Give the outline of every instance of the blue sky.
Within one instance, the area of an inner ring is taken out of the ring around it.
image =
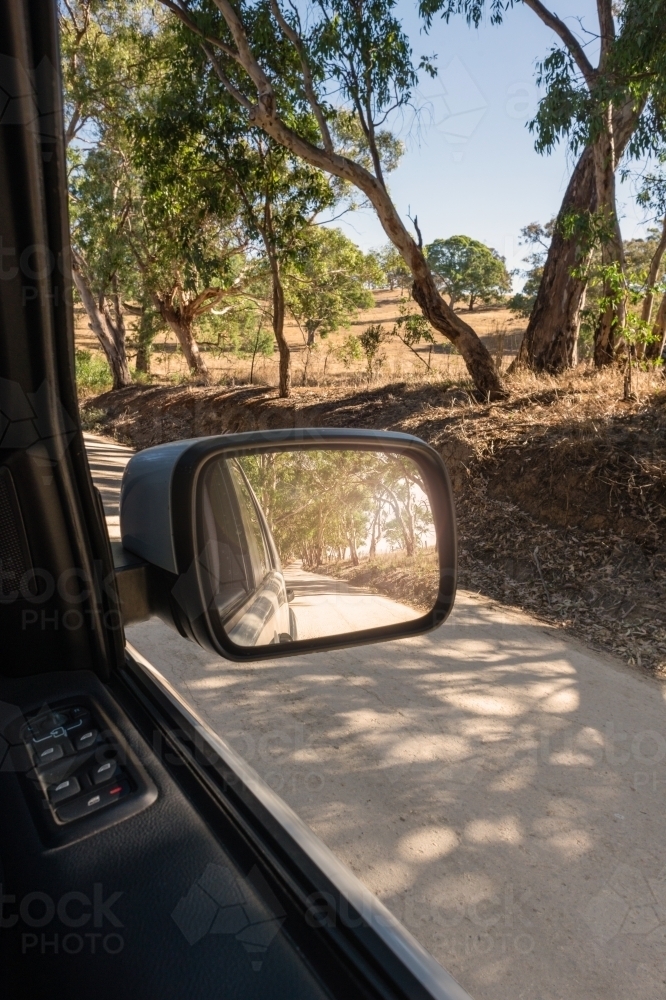
[[[416,214],[426,242],[460,233],[482,240],[506,257],[509,269],[519,266],[525,252],[518,243],[520,228],[532,221],[545,222],[557,212],[572,168],[571,156],[561,147],[548,157],[537,154],[525,123],[533,116],[538,96],[534,80],[535,61],[548,53],[556,38],[529,9],[519,3],[506,13],[504,24],[494,27],[487,24],[478,29],[468,28],[463,18],[435,22],[429,36],[422,34],[413,1],[401,0],[399,7],[416,57],[436,52],[439,72],[434,82],[423,76],[416,100],[420,115],[406,114],[397,126],[407,148],[401,164],[389,179],[392,196],[403,217]],[[372,210],[357,211],[336,223],[365,250],[387,242]],[[585,39],[575,17],[583,17],[583,27],[596,28],[596,3],[564,1],[551,8]],[[630,182],[619,188],[619,202],[625,239],[642,234],[642,213],[634,207]],[[588,53],[596,63],[593,38]]]

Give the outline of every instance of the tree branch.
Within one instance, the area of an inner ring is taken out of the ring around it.
[[[568,27],[557,15],[548,10],[540,0],[523,0],[526,6],[533,10],[542,21],[556,33],[567,48],[584,77],[589,88],[592,89],[596,81],[597,72],[588,59],[582,46]],[[599,0],[600,4],[605,0]]]
[[[209,36],[199,27],[186,10],[172,0],[160,0],[160,2],[176,15],[190,30],[205,42],[218,48],[235,61],[239,62],[239,54],[219,39]]]
[[[201,47],[222,84],[231,96],[242,106],[251,112],[255,107],[252,103],[229,79],[223,71],[213,51],[205,42],[201,42]]]
[[[81,122],[81,110],[80,105],[76,105],[73,112],[65,132],[65,146],[68,147],[75,136]]]
[[[417,235],[417,244],[420,251],[423,247],[423,240],[421,231],[418,224],[418,216],[411,217],[408,213],[408,217],[412,223],[414,227],[415,231]]]
[[[597,7],[600,29],[600,65],[604,62],[615,40],[615,26],[613,18],[612,5],[611,0],[597,0]]]
[[[297,50],[301,63],[305,93],[311,108],[317,120],[323,141],[324,147],[328,152],[333,152],[334,148],[329,128],[321,106],[316,95],[313,78],[302,38],[289,24],[282,13],[277,0],[270,0],[272,11],[282,31]]]
[[[273,87],[255,57],[250,46],[241,20],[228,0],[213,0],[222,14],[232,35],[238,54],[235,58],[251,78],[257,89],[260,103],[265,104],[267,108],[275,109],[275,97]],[[162,4],[170,0],[161,0]]]

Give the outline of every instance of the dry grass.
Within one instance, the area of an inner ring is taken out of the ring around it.
[[[324,564],[317,571],[343,580],[350,584],[371,590],[425,613],[432,610],[437,597],[439,572],[437,554],[434,549],[417,551],[412,557],[402,552],[382,554],[372,559],[362,559],[358,566],[353,566],[349,560]]]
[[[292,352],[293,383],[301,386],[307,361],[307,385],[359,387],[368,384],[364,361],[356,361],[347,369],[335,354],[349,334],[358,336],[372,323],[382,323],[388,331],[400,316],[400,305],[407,305],[416,312],[417,306],[400,291],[376,291],[374,308],[361,312],[348,329],[342,329],[324,340],[318,340],[315,350],[308,356],[302,331],[292,322],[286,322],[285,333]],[[433,377],[455,380],[465,377],[466,371],[461,356],[447,352],[450,346],[438,335],[431,355],[427,346],[417,348],[418,358],[396,338],[390,338],[380,349],[385,358],[381,371],[381,381],[394,381],[415,376],[419,378],[426,374],[426,364],[430,363]],[[478,308],[472,313],[460,309],[461,316],[475,328],[494,355],[501,339],[506,366],[515,355],[526,323],[502,307]],[[179,384],[188,378],[187,368],[175,338],[172,333],[162,333],[155,339],[151,363],[151,379],[156,384]],[[250,384],[251,359],[213,353],[205,348],[204,355],[214,383],[231,387]],[[253,383],[262,386],[278,386],[278,360],[276,352],[273,356],[256,358]],[[85,313],[78,309],[76,326],[76,346],[101,357],[99,345],[88,325]],[[130,353],[130,364],[134,364],[134,356]]]

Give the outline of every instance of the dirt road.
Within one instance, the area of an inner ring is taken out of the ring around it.
[[[529,617],[463,592],[449,621],[439,630],[421,638],[325,654],[242,665],[215,659],[154,620],[128,629],[128,639],[169,679],[387,905],[477,1000],[661,1000],[666,992],[666,691],[658,682],[606,656],[597,655]],[[100,441],[92,445],[109,502],[122,455],[112,445],[107,465]]]
[[[290,604],[296,619],[299,640],[400,623],[419,617],[421,613],[406,605],[383,596],[326,576],[305,571],[298,565],[290,565],[283,568],[287,587],[294,590],[294,597]]]

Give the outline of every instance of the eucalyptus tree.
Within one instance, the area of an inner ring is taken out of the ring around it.
[[[429,265],[449,298],[451,309],[461,299],[467,299],[469,311],[473,311],[475,300],[491,301],[505,295],[511,288],[511,281],[503,258],[494,250],[481,242],[466,236],[459,235],[443,239],[439,239],[426,246],[426,254]]]
[[[168,150],[158,144],[158,136],[164,125],[159,99],[169,81],[166,75],[151,92],[151,100],[127,117],[126,128],[131,148],[131,163],[136,179],[134,195],[126,223],[126,234],[140,277],[143,294],[176,337],[192,374],[204,383],[209,380],[208,367],[196,339],[196,322],[224,302],[233,301],[245,293],[253,269],[248,258],[251,245],[240,211],[240,203],[233,185],[221,183],[219,175],[190,143],[172,144]]]
[[[395,207],[388,189],[379,137],[390,116],[408,104],[417,78],[409,42],[394,12],[394,0],[313,0],[299,7],[282,8],[279,0],[261,0],[233,5],[227,0],[160,0],[196,37],[223,87],[244,113],[248,126],[255,126],[296,157],[357,189],[371,203],[388,238],[400,253],[412,275],[412,294],[429,322],[458,348],[478,389],[486,396],[505,393],[491,355],[471,327],[453,312],[441,295],[424,255],[417,223],[415,240]],[[336,143],[335,119],[340,109],[357,121],[371,161],[367,166]],[[424,59],[420,66],[435,72]]]
[[[174,25],[166,34],[172,53],[170,64],[173,71],[154,94],[150,113],[141,111],[135,126],[140,139],[142,168],[154,176],[156,192],[167,177],[170,183],[183,183],[178,174],[197,179],[199,201],[218,213],[233,206],[245,238],[246,273],[243,288],[257,297],[269,299],[273,332],[279,354],[279,394],[286,398],[291,392],[291,355],[284,329],[287,307],[283,274],[292,261],[296,262],[308,240],[307,233],[316,218],[345,195],[322,170],[310,166],[249,121],[219,81],[208,60],[190,34]],[[200,184],[203,177],[207,178],[205,188]]]
[[[239,199],[233,187],[221,185],[199,161],[194,165],[189,149],[180,149],[166,161],[151,156],[145,145],[159,98],[173,77],[174,39],[145,0],[73,0],[62,8],[64,77],[69,120],[74,262],[74,281],[114,373],[115,387],[130,381],[125,342],[125,315],[138,315],[139,358],[145,368],[145,341],[154,332],[156,315],[175,334],[191,373],[206,382],[210,374],[195,337],[196,323],[224,299],[242,292],[248,241],[238,214]]]
[[[145,64],[138,58],[137,40],[140,34],[141,5],[134,0],[68,0],[59,5],[61,46],[66,122],[65,136],[70,168],[70,214],[72,225],[72,277],[92,329],[104,351],[112,373],[114,389],[121,388],[131,383],[126,344],[126,328],[122,300],[132,270],[122,233],[128,208],[127,187],[122,181],[123,165],[116,143],[110,136],[127,106],[128,91],[139,87],[146,74]]]
[[[582,42],[574,30],[541,0],[521,0],[554,34],[558,41],[538,67],[538,82],[547,89],[534,120],[528,125],[536,134],[536,149],[546,153],[565,137],[579,159],[573,172],[556,221],[539,288],[518,359],[534,368],[555,371],[575,364],[579,322],[586,289],[585,264],[596,240],[610,282],[614,282],[613,270],[623,271],[622,241],[615,202],[615,172],[623,154],[638,155],[652,150],[663,127],[664,93],[666,82],[666,36],[663,30],[664,6],[661,0],[626,0],[615,7],[611,0],[597,0],[597,25]],[[420,10],[428,25],[438,13],[446,19],[461,13],[477,28],[487,10],[492,23],[500,24],[513,0],[420,0]],[[609,305],[596,330],[595,359],[599,365],[612,361],[614,340],[622,324],[624,301],[606,288]],[[596,66],[588,53],[592,39],[599,51]]]
[[[124,232],[129,205],[129,196],[123,180],[123,167],[118,157],[109,149],[99,148],[91,151],[83,158],[70,158],[70,216],[72,255],[72,276],[90,324],[106,356],[112,375],[114,389],[120,389],[132,383],[126,347],[126,329],[122,300],[132,282],[134,266]]]
[[[537,222],[533,222],[522,228],[520,232],[520,243],[530,248],[526,258],[527,267],[519,272],[525,280],[522,290],[512,296],[509,302],[509,308],[519,316],[529,319],[533,310],[543,278],[544,268],[553,236],[555,220],[554,219],[543,225]]]
[[[394,290],[396,286],[402,290],[409,287],[411,283],[411,274],[400,254],[392,244],[389,243],[373,252],[389,290]]]
[[[347,327],[360,310],[370,308],[375,304],[370,286],[378,284],[383,276],[374,255],[367,255],[338,229],[312,226],[304,231],[303,236],[292,257],[286,276],[287,302],[290,312],[305,333],[307,346],[313,347],[316,336],[325,337],[343,327]]]

